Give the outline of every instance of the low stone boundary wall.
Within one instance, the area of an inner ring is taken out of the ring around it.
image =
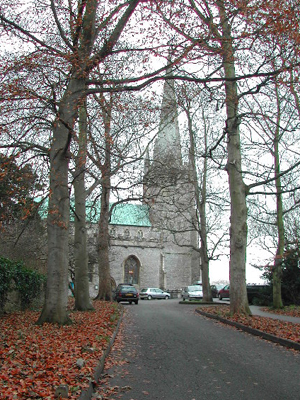
[[[9,292],[3,308],[0,308],[0,314],[3,313],[7,313],[19,311],[23,311],[24,309],[24,305],[22,305],[19,295],[17,290],[13,290]],[[44,303],[44,299],[45,295],[44,291],[42,291],[39,296],[31,301],[26,308],[34,309],[38,309],[42,307]]]

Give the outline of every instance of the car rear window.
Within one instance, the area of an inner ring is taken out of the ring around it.
[[[136,291],[135,287],[131,286],[122,286],[121,290],[126,292],[131,291]]]
[[[202,286],[200,285],[194,285],[196,286],[191,286],[189,287],[189,291],[201,291],[202,290]]]

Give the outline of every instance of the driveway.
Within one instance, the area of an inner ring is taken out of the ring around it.
[[[144,399],[191,400],[249,400],[279,400],[300,399],[300,353],[273,344],[248,334],[206,318],[194,312],[196,305],[180,305],[177,299],[171,300],[140,301],[138,305],[124,305],[125,311],[120,336],[124,346],[120,349],[117,345],[112,351],[111,358],[123,363],[105,370],[107,387],[115,387],[115,394],[108,397],[105,394],[105,380],[98,392],[105,399],[140,400]]]

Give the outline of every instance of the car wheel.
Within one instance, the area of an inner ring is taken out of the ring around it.
[[[151,294],[150,296],[149,294],[147,298],[149,299],[147,300],[149,300],[153,299],[152,298]]]
[[[168,300],[169,298],[169,296],[165,296],[165,299]]]

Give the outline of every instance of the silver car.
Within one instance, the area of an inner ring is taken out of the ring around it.
[[[152,299],[168,299],[171,297],[170,293],[164,291],[158,288],[143,288],[140,292],[140,299],[144,300],[145,299],[151,300]]]
[[[194,299],[195,300],[202,299],[203,297],[203,290],[202,285],[196,284],[198,285],[194,285],[188,286],[183,288],[182,293],[182,297],[183,301],[188,300]]]

